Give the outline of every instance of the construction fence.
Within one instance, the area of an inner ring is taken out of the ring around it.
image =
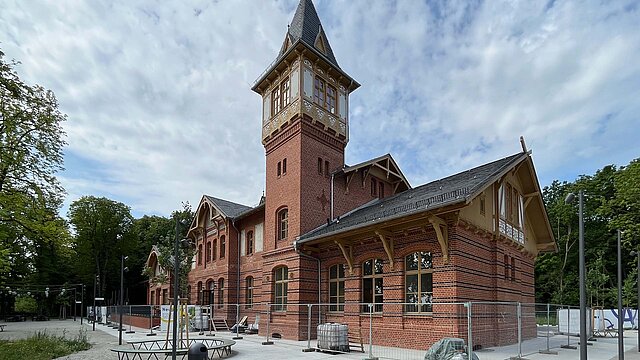
[[[324,351],[334,353],[361,353],[359,358],[412,359],[424,359],[425,353],[432,345],[442,339],[453,338],[460,343],[465,342],[460,348],[481,358],[493,358],[492,354],[509,357],[521,358],[536,353],[552,353],[560,347],[575,348],[579,340],[578,307],[550,304],[530,304],[510,302],[476,302],[454,303],[437,302],[427,304],[403,303],[259,304],[189,305],[181,309],[178,326],[203,335],[227,334],[235,338],[258,339],[257,343],[268,345],[279,342],[300,347],[301,351]],[[169,305],[128,305],[88,309],[89,319],[131,332],[138,331],[164,336],[171,327],[173,308]]]

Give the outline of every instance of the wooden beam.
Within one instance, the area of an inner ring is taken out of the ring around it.
[[[365,183],[370,171],[371,167],[370,165],[364,172],[363,175],[362,184],[362,188],[366,187],[365,186]]]
[[[528,198],[533,197],[539,195],[539,192],[537,191],[523,195],[524,198]]]
[[[358,171],[356,170],[355,172],[350,175],[347,175],[346,184],[346,189],[345,194],[348,194],[349,192],[349,186],[354,177],[357,175]]]
[[[390,233],[382,231],[383,230],[376,230],[375,233],[380,239],[383,245],[385,251],[389,259],[390,266],[393,268],[394,264],[393,255],[394,250],[393,247],[393,242],[386,238],[390,235]]]
[[[533,198],[534,197],[530,197],[526,199],[524,205],[523,204],[524,208],[525,209],[526,209],[530,203]]]
[[[433,227],[436,233],[438,241],[440,245],[443,256],[443,263],[448,265],[449,261],[449,256],[448,241],[449,243],[448,234],[448,228],[446,222],[442,219],[436,216],[430,216],[428,219],[429,222]]]
[[[336,240],[335,239],[334,243],[337,244],[341,251],[347,263],[349,270],[349,274],[353,276],[353,263],[352,248],[350,245],[347,250],[346,246],[343,243]]]
[[[395,172],[390,169],[383,166],[377,163],[374,163],[373,165],[378,167],[387,172],[387,179],[389,174],[393,175],[399,178],[402,178],[399,174]]]

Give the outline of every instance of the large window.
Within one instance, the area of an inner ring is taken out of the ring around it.
[[[406,256],[405,261],[405,303],[405,312],[415,312],[419,313],[432,311],[433,289],[433,273],[432,254],[429,252],[416,252]]]
[[[506,182],[501,184],[498,191],[498,199],[500,219],[499,224],[499,228],[501,233],[512,238],[523,245],[525,241],[524,230],[525,217],[524,216],[524,199],[517,189],[510,184]]]
[[[362,303],[365,303],[362,307],[362,312],[369,312],[369,306],[365,304],[373,303],[374,305],[373,312],[382,312],[383,294],[383,263],[381,259],[371,259],[364,262],[362,266]]]
[[[274,311],[286,311],[287,298],[288,286],[288,268],[285,266],[279,267],[274,270],[274,305]]]
[[[253,299],[254,281],[253,277],[250,276],[246,278],[246,282],[245,301],[245,308],[252,308],[253,306]]]
[[[203,288],[203,284],[201,281],[197,283],[197,302],[198,304],[202,304]]]
[[[254,235],[253,231],[249,231],[247,234],[246,242],[247,250],[247,254],[249,255],[253,253],[254,251]]]
[[[213,240],[212,245],[212,249],[211,253],[212,255],[212,260],[215,260],[217,255],[217,240]]]
[[[272,116],[277,114],[277,113],[288,105],[290,100],[289,97],[289,89],[290,85],[289,82],[289,78],[285,78],[272,92],[271,100],[272,102],[271,106]]]
[[[289,78],[286,78],[281,84],[280,86],[281,90],[281,108],[285,108],[289,103]]]
[[[271,100],[272,98],[272,108],[271,106],[272,111],[272,115],[275,115],[280,111],[281,107],[280,90],[280,86],[275,86],[277,87],[273,90]]]
[[[224,278],[220,278],[218,281],[218,307],[221,308],[224,306]]]
[[[221,259],[225,257],[226,247],[225,237],[224,235],[220,237],[220,256],[219,256]]]
[[[320,106],[326,109],[330,112],[335,114],[337,107],[337,93],[336,88],[330,85],[326,84],[324,80],[316,76],[314,83],[314,102]]]
[[[344,265],[340,264],[341,265],[335,265],[330,267],[329,274],[329,301],[330,305],[329,310],[332,311],[344,311],[345,293],[345,269]]]
[[[206,262],[210,262],[211,260],[211,242],[207,242],[206,245],[206,249],[205,254]]]
[[[198,245],[198,249],[197,264],[200,266],[202,263],[202,245]]]
[[[282,240],[287,239],[288,235],[288,210],[289,209],[285,208],[280,210],[277,214],[277,236],[278,240]]]
[[[214,280],[208,280],[207,283],[207,290],[202,294],[205,296],[205,300],[207,301],[206,305],[212,305],[214,302],[214,294],[215,284]]]

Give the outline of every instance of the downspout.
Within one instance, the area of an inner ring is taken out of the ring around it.
[[[298,247],[298,243],[299,237],[296,237],[296,239],[293,244],[295,252],[303,257],[317,261],[318,265],[318,304],[322,303],[321,302],[321,260],[318,258],[305,254],[300,251]]]
[[[332,223],[334,219],[334,173],[331,173],[330,194],[330,217]]]
[[[234,229],[236,230],[238,242],[237,251],[238,256],[237,257],[237,287],[236,300],[236,304],[239,308],[240,290],[240,262],[241,242],[241,238],[240,233],[238,229],[235,224],[235,220],[232,220],[231,222]]]

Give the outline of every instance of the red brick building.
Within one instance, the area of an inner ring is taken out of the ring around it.
[[[411,186],[390,154],[355,165],[345,165],[344,156],[349,137],[349,94],[360,86],[338,64],[311,0],[301,0],[276,60],[256,82],[252,89],[263,98],[262,139],[266,154],[266,193],[257,206],[251,207],[208,196],[202,196],[188,236],[194,240],[197,251],[189,278],[191,303],[242,304],[243,314],[264,313],[266,304],[272,304],[268,318],[271,332],[295,339],[307,339],[307,312],[297,304],[318,303],[328,304],[326,319],[358,326],[368,318],[369,308],[360,303],[374,303],[376,333],[384,344],[424,348],[444,335],[462,337],[466,332],[466,319],[444,318],[433,314],[459,311],[446,303],[474,301],[534,303],[534,261],[539,251],[553,251],[556,246],[544,207],[530,152],[521,152],[418,187]],[[512,341],[500,334],[500,323],[489,319],[478,324],[487,330],[475,342],[486,346]],[[433,337],[407,339],[406,328],[432,329]],[[168,288],[150,288],[150,302],[159,303]],[[265,332],[267,317],[262,315],[259,331]]]

